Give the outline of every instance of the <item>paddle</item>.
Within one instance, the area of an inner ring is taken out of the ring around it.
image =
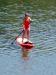
[[[12,44],[15,42],[16,38],[12,41],[11,45]],[[23,29],[19,34],[18,36],[24,31]]]

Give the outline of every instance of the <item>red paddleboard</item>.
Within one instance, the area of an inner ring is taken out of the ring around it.
[[[23,39],[23,43],[22,41],[22,37],[17,37],[16,39],[16,43],[22,47],[22,48],[27,49],[31,49],[35,46],[34,45],[32,42],[25,38]]]

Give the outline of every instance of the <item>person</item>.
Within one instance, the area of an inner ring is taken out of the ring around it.
[[[31,19],[28,13],[25,13],[25,16],[23,20],[23,30],[22,39],[26,38],[29,40],[30,34],[30,27]],[[24,40],[22,40],[22,41],[23,41]]]

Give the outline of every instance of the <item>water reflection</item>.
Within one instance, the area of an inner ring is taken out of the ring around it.
[[[22,48],[22,57],[24,60],[28,60],[29,58],[29,50],[25,49]]]

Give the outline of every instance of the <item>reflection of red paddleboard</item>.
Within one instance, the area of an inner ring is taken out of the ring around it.
[[[23,39],[23,43],[22,41],[22,37],[17,37],[16,40],[17,44],[19,44],[22,48],[27,49],[32,49],[34,46],[34,44],[30,41],[25,38]]]

